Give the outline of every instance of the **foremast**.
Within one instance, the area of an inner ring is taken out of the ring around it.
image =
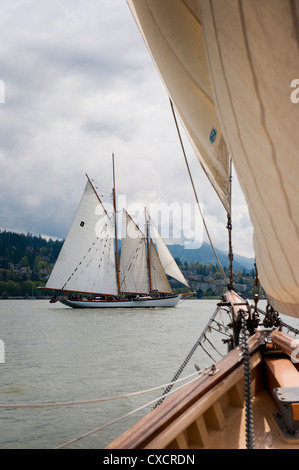
[[[150,248],[151,250],[150,243],[150,235],[149,224],[149,220],[147,216],[147,211],[145,207],[145,215],[146,233],[147,253],[147,266],[148,270],[149,290],[149,294],[152,295],[152,284],[151,267],[151,263]]]
[[[113,186],[112,191],[113,201],[114,213],[114,217],[115,247],[115,258],[116,274],[117,288],[118,292],[118,296],[120,296],[120,279],[119,258],[118,248],[117,227],[117,212],[116,199],[115,178],[114,152],[112,155],[113,175]]]

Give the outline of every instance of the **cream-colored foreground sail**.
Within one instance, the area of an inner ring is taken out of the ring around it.
[[[298,1],[263,0],[128,0],[129,5],[173,103],[201,163],[227,210],[229,211],[228,156],[230,152],[242,189],[245,195],[254,229],[254,242],[257,264],[261,282],[273,307],[284,314],[299,317],[299,200],[297,192],[299,176],[299,105],[295,89],[299,62]]]

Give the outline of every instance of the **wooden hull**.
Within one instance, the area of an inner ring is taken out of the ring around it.
[[[164,297],[158,298],[142,298],[131,300],[125,300],[113,301],[103,300],[99,301],[95,300],[90,301],[86,300],[71,300],[63,298],[59,300],[62,304],[74,308],[152,308],[156,307],[165,308],[176,307],[180,300],[180,294],[175,296]]]
[[[200,375],[196,381],[181,388],[109,445],[106,449],[246,449],[246,413],[244,395],[244,369],[242,349],[237,347],[215,365],[215,370],[211,369]],[[249,341],[251,387],[255,448],[292,448],[299,449],[299,432],[286,432],[285,426],[279,424],[280,405],[275,398],[274,387],[286,387],[295,391],[299,402],[299,374],[297,365],[292,362],[289,356],[299,344],[294,338],[276,331],[261,330],[254,334]],[[298,430],[299,414],[296,402],[293,406],[293,416]],[[281,374],[278,365],[280,360],[284,361]],[[270,349],[265,348],[265,343],[270,344]]]

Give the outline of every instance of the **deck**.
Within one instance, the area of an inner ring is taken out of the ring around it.
[[[114,441],[106,448],[111,449],[240,449],[246,449],[243,364],[241,350],[237,348],[227,356],[217,363],[217,370],[216,374],[199,377],[197,381],[184,387],[175,393]],[[261,336],[255,335],[250,341],[251,361],[251,386],[254,428],[255,448],[266,449],[276,449],[299,448],[299,440],[284,439],[275,421],[274,416],[279,410],[277,405],[267,387],[267,376],[265,363],[260,348]]]

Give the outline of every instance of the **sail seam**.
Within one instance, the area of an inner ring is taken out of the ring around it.
[[[235,122],[236,130],[242,150],[251,174],[254,172],[252,168],[242,139],[239,125],[234,104],[232,98],[225,69],[224,64],[221,48],[220,47],[216,24],[213,2],[212,0],[209,3],[210,7],[210,11],[213,25],[215,38],[219,55],[219,60],[222,68],[223,76],[231,107]],[[272,257],[266,242],[265,235],[262,227],[259,222],[254,206],[250,209],[253,214],[260,231],[262,237],[264,241],[265,249],[273,267],[273,271],[278,281],[279,277],[274,265]],[[264,206],[263,199],[259,188],[256,184],[255,180],[252,181],[255,187],[255,191],[258,196],[260,200],[259,204]],[[267,274],[267,271],[265,271],[264,276],[268,281],[268,285],[271,285],[272,290],[276,292],[276,290],[274,287]],[[246,178],[243,182],[245,187],[247,184]],[[207,54],[208,58],[210,58],[208,49]],[[210,64],[210,69],[213,69]],[[211,63],[209,59],[209,64]],[[227,137],[227,130],[226,135]]]
[[[299,240],[299,236],[298,227],[293,218],[283,179],[278,169],[278,165],[277,158],[274,145],[272,140],[268,129],[266,123],[265,114],[265,110],[262,101],[256,75],[252,61],[250,48],[247,35],[244,17],[243,4],[242,0],[239,0],[240,16],[241,21],[242,25],[242,29],[244,34],[244,39],[246,51],[249,64],[251,70],[254,87],[260,108],[260,116],[261,122],[269,143],[271,149],[271,153],[273,164],[276,170],[277,175],[283,194],[289,216],[293,223],[294,228],[297,235],[297,239]],[[284,256],[294,281],[296,284],[296,277],[292,267],[290,264],[286,255],[285,249],[276,231],[275,225],[272,218],[271,214],[269,215],[273,231],[275,234],[277,241]],[[283,283],[281,278],[280,281]]]
[[[184,70],[187,70],[185,66],[174,51],[170,44],[167,40],[161,29],[154,16],[150,8],[148,8],[148,11],[156,28],[160,31],[159,32],[167,45],[173,56],[176,57],[178,62]],[[209,101],[210,103],[214,104],[211,94],[210,96],[192,77],[192,81],[199,91],[204,94],[204,95]],[[146,40],[144,36],[144,38],[145,42],[149,50],[151,50],[150,49]],[[197,18],[193,15],[192,15],[196,21],[197,21]],[[156,62],[153,56],[152,57],[155,64]],[[189,12],[190,14],[190,9],[186,8]],[[163,79],[163,83],[166,85]],[[186,7],[185,3],[184,6]]]
[[[202,23],[200,18],[194,14],[194,13],[191,8],[187,5],[185,0],[182,0],[182,2],[185,7],[198,23],[202,26]]]
[[[86,258],[88,253],[89,253],[94,245],[95,245],[96,241],[95,241],[88,250],[86,255],[84,255],[82,259],[78,264],[69,277],[65,284],[63,285],[62,290],[63,290],[74,275],[81,265]],[[90,259],[85,266],[81,272],[81,275],[84,271],[88,266],[91,262],[91,259]],[[97,252],[98,251],[98,247],[95,251]],[[98,237],[97,238],[98,240]]]
[[[214,11],[213,2],[212,0],[209,2],[214,31],[219,57],[220,62],[227,91],[231,107],[235,122],[236,130],[242,150],[246,159],[247,164],[252,174],[252,170],[249,159],[242,140],[239,126],[236,113],[231,94],[225,70],[222,52],[220,47],[216,24],[215,16]],[[257,216],[255,214],[255,219],[256,219],[261,233],[264,239],[264,234],[262,228],[259,223]],[[259,189],[254,180],[254,184],[256,188],[256,192],[259,196],[262,202],[262,198]],[[275,290],[268,276],[266,275],[268,282],[274,290]],[[266,244],[268,255],[272,262],[270,253]],[[209,60],[210,58],[209,52],[207,49],[207,55]],[[211,71],[212,69],[210,59],[209,62]],[[256,214],[253,206],[252,213]],[[279,278],[274,268],[277,279]],[[243,184],[246,186],[246,178]],[[229,134],[226,130],[226,136]],[[217,98],[218,103],[220,98]],[[210,76],[213,76],[212,72]],[[215,88],[216,91],[216,85]]]
[[[292,12],[293,25],[296,37],[297,45],[298,49],[299,47],[299,34],[298,17],[297,10],[295,1],[293,0],[289,0],[290,6],[290,8]]]
[[[94,253],[97,253],[101,248],[102,241],[100,237],[97,237],[81,260],[71,274],[63,286],[62,285],[62,290],[64,290],[67,285],[72,278],[78,270],[79,268],[87,257],[88,253],[90,253],[92,249],[96,244],[99,239],[100,241],[100,246],[96,247]],[[83,275],[84,272],[90,264],[92,262],[92,258],[90,258],[82,269],[78,276]],[[107,222],[103,228],[101,233],[105,232],[108,226]],[[98,266],[100,269],[101,265],[101,261],[104,259],[102,257]],[[106,236],[104,243],[107,243],[108,237]],[[96,279],[95,278],[93,285],[94,288],[96,283]],[[104,253],[104,251],[102,251],[102,256]]]

